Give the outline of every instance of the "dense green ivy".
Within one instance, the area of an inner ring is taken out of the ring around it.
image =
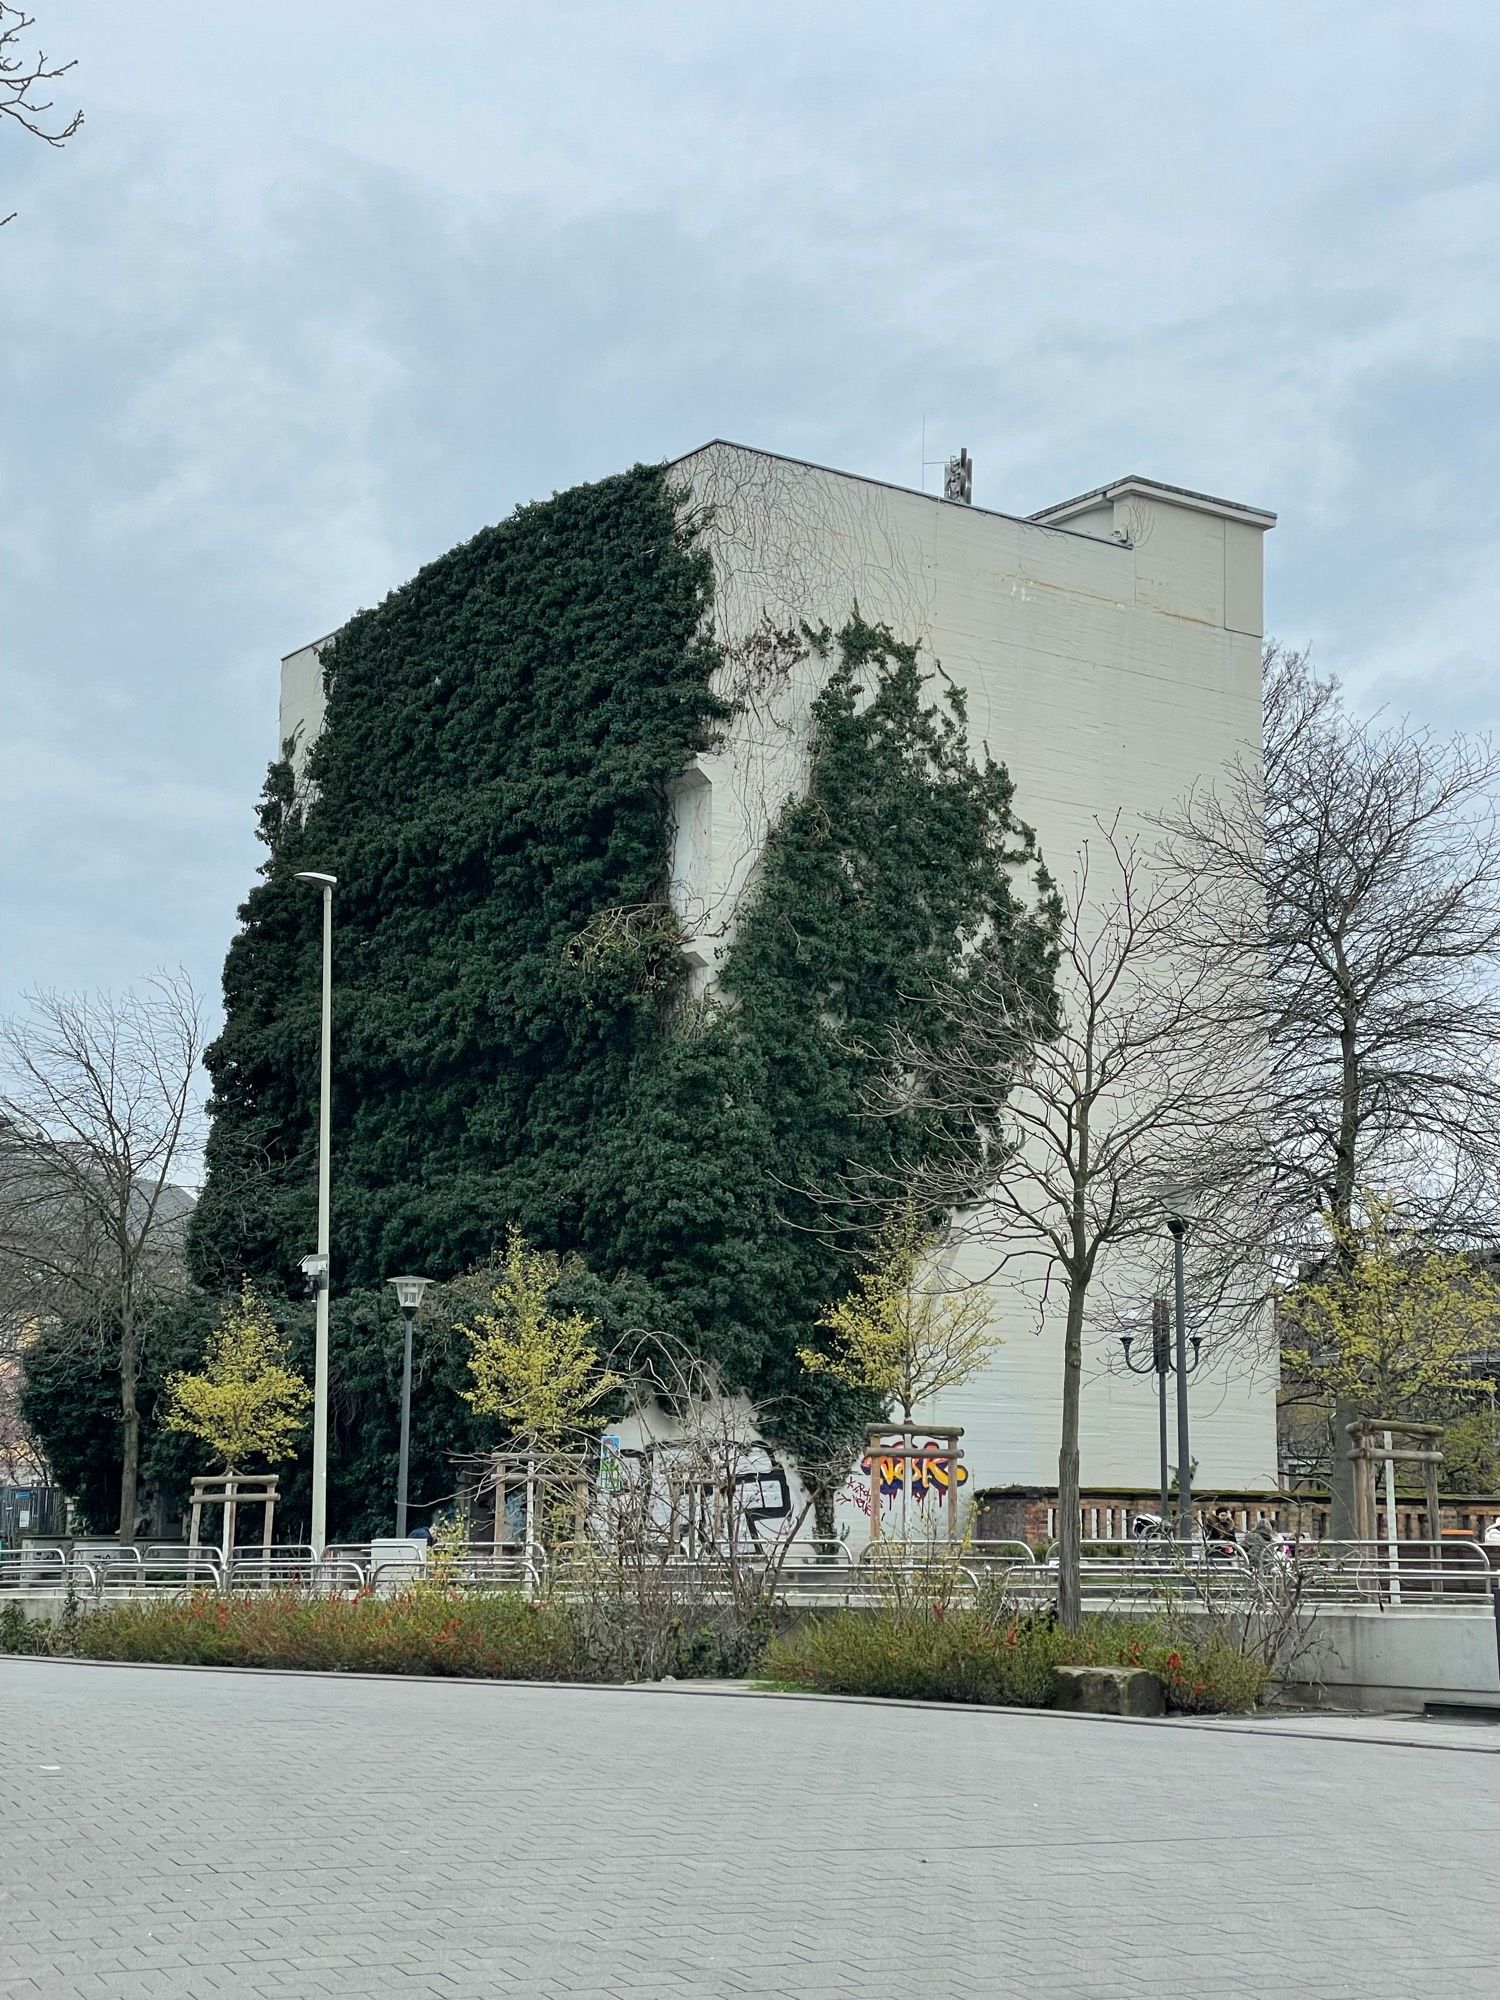
[[[868,1248],[871,1215],[866,1196],[887,1201],[904,1180],[903,1167],[956,1137],[932,1114],[871,1118],[865,1108],[871,1066],[898,1025],[937,1053],[953,1029],[940,992],[1005,964],[1047,992],[1054,962],[1053,896],[1030,831],[1014,815],[1012,782],[1003,765],[971,757],[962,692],[949,684],[929,700],[914,648],[855,618],[837,638],[837,658],[815,707],[812,770],[807,795],[787,805],[764,855],[759,889],[744,912],[723,976],[726,1028],[758,1063],[760,1112],[773,1140],[775,1226],[764,1233],[756,1254],[762,1292],[757,1394],[782,1417],[793,1443],[805,1436],[808,1405],[848,1400],[832,1383],[814,1388],[794,1357],[807,1340],[810,1301],[818,1311],[848,1288],[852,1256]],[[1036,868],[1037,904],[1024,907],[1011,887],[1015,873]]]
[[[269,1288],[287,1285],[312,1241],[318,944],[317,898],[291,878],[302,867],[336,873],[333,1527],[347,1534],[379,1517],[395,1439],[394,1319],[377,1288],[402,1268],[448,1279],[485,1259],[513,1220],[536,1242],[582,1255],[589,1273],[575,1282],[613,1341],[656,1327],[687,1340],[762,1404],[769,1429],[809,1463],[868,1412],[858,1397],[800,1372],[794,1357],[820,1311],[845,1288],[864,1233],[858,1194],[937,1136],[923,1123],[862,1116],[863,1060],[898,1020],[929,1037],[939,1032],[923,988],[997,954],[1048,981],[1050,931],[1012,895],[1012,877],[1035,857],[1003,767],[971,757],[958,693],[924,686],[913,649],[854,617],[843,632],[805,635],[827,666],[815,712],[811,787],[778,818],[722,973],[722,1003],[690,1003],[666,895],[669,782],[727,720],[713,689],[710,564],[680,523],[676,499],[660,469],[643,468],[525,509],[431,565],[377,609],[357,615],[325,653],[328,711],[300,803],[286,762],[273,766],[260,812],[269,856],[225,965],[226,1027],[210,1054],[215,1120],[190,1252],[198,1280],[212,1291],[248,1272]],[[441,1488],[443,1453],[470,1446],[468,1419],[425,1414],[439,1394],[455,1406],[461,1355],[451,1345],[420,1394],[424,1484]]]
[[[199,1277],[216,1284],[246,1268],[266,1282],[287,1281],[311,1244],[318,938],[316,896],[291,878],[304,867],[336,873],[334,1284],[345,1292],[409,1267],[447,1274],[483,1258],[512,1219],[539,1242],[574,1239],[594,1127],[620,1099],[641,1046],[660,1035],[661,994],[621,981],[601,986],[571,947],[597,911],[646,905],[661,894],[666,855],[664,784],[719,716],[709,683],[717,655],[701,631],[711,583],[708,560],[679,534],[674,499],[659,469],[640,469],[521,510],[425,569],[377,609],[357,615],[325,652],[328,716],[307,768],[317,795],[304,813],[288,797],[285,771],[273,771],[261,817],[272,851],[225,964],[226,1027],[208,1056],[215,1110],[204,1197],[194,1221],[190,1249]]]

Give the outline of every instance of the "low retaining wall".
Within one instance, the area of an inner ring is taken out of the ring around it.
[[[1418,1709],[1429,1699],[1465,1699],[1493,1704],[1500,1699],[1500,1659],[1495,1618],[1488,1607],[1471,1611],[1363,1608],[1319,1610],[1284,1685],[1290,1694],[1335,1706],[1381,1711]]]

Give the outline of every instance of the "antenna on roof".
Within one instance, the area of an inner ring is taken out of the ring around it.
[[[944,482],[944,498],[949,501],[967,505],[972,504],[972,486],[973,464],[966,448],[962,448],[957,456],[949,458],[946,462]]]
[[[927,454],[927,420],[925,412],[922,418],[922,444],[920,464],[920,490],[926,493],[926,472],[929,467],[942,466],[947,462],[940,458],[929,458]]]

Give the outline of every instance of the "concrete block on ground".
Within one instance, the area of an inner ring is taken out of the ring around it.
[[[1078,1666],[1058,1668],[1057,1708],[1095,1714],[1149,1717],[1161,1716],[1166,1711],[1163,1684],[1157,1675],[1141,1668],[1097,1666]]]

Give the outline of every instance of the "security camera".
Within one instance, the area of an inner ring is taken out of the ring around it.
[[[314,1253],[304,1257],[299,1264],[304,1277],[307,1295],[312,1298],[328,1286],[329,1270],[328,1256]]]

